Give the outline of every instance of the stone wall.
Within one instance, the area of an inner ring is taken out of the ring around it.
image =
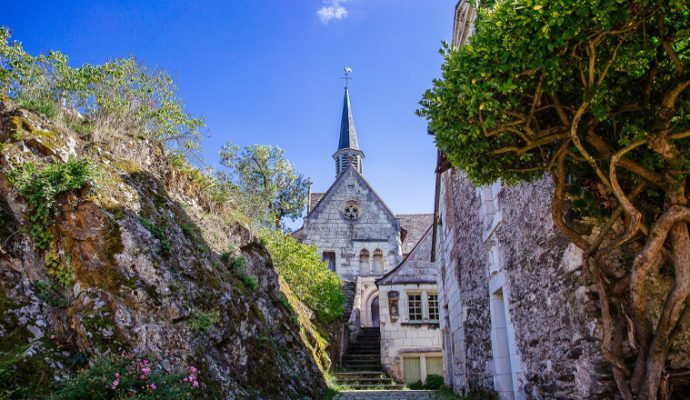
[[[401,260],[400,223],[360,174],[349,167],[336,181],[319,203],[304,220],[303,235],[303,242],[317,245],[319,252],[333,251],[336,255],[336,272],[342,280],[351,280],[360,275],[381,275],[398,265]],[[364,272],[360,265],[360,253],[365,248],[369,254],[369,263],[372,268],[375,251],[379,248],[383,253],[383,266],[382,271],[369,270]],[[342,211],[347,201],[356,201],[361,206],[361,217],[355,220],[348,220],[343,217]]]
[[[581,253],[554,228],[550,214],[551,181],[546,178],[533,184],[507,188],[499,186],[478,189],[471,185],[462,173],[450,169],[442,175],[439,212],[441,219],[437,234],[436,252],[441,271],[438,284],[441,293],[442,327],[444,332],[448,381],[457,389],[494,388],[505,398],[610,398],[613,394],[607,367],[600,357],[595,301],[588,285],[581,276]]]
[[[437,227],[436,258],[439,270],[438,284],[441,318],[441,325],[444,341],[444,362],[447,382],[456,389],[469,388],[489,389],[493,387],[492,376],[489,366],[491,355],[490,326],[488,285],[486,279],[486,263],[481,233],[482,227],[478,212],[480,200],[474,188],[470,186],[465,178],[454,170],[450,170],[443,174],[439,194],[439,211],[440,223]]]
[[[421,293],[425,303],[426,293],[437,293],[436,284],[395,284],[393,285],[379,285],[379,298],[381,321],[381,361],[388,374],[399,381],[404,381],[403,356],[408,355],[441,355],[441,335],[437,322],[410,323],[408,313],[407,292]],[[392,291],[398,292],[400,296],[398,307],[399,311],[399,318],[391,318],[388,295]],[[425,309],[429,308],[425,305]]]

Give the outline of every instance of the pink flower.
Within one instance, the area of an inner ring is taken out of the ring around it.
[[[186,376],[183,380],[183,382],[187,383],[188,381],[189,383],[189,380]]]
[[[114,391],[115,390],[119,384],[119,380],[117,379],[112,382],[111,387]]]
[[[200,387],[199,386],[198,380],[197,382],[196,380],[192,382],[192,387],[196,388]]]
[[[197,369],[193,366],[190,367],[190,372],[193,374],[197,372]]]
[[[120,378],[120,374],[116,372],[114,375],[116,379],[119,379]]]
[[[156,390],[157,386],[153,383],[149,385],[150,389],[152,390]]]

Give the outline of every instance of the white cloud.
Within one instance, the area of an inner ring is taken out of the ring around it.
[[[337,19],[339,20],[347,17],[348,13],[347,9],[342,5],[348,0],[327,0],[322,3],[322,7],[317,11],[317,15],[323,24],[327,24],[333,19]]]

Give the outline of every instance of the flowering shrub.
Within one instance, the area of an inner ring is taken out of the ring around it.
[[[108,399],[187,399],[198,398],[193,394],[199,390],[198,371],[194,366],[190,366],[180,373],[169,373],[160,366],[147,359],[140,360],[103,358],[99,360],[91,367],[81,371],[71,379],[64,382],[50,399],[81,399],[85,400]]]

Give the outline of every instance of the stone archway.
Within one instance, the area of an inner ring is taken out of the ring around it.
[[[373,327],[379,327],[380,325],[379,303],[379,299],[378,294],[371,303],[370,309],[370,313]]]
[[[364,304],[363,304],[366,316],[362,319],[362,325],[368,327],[378,327],[380,326],[379,293],[376,287],[372,286],[366,295]],[[376,321],[374,321],[374,317],[376,317]],[[376,313],[374,316],[374,312]]]

